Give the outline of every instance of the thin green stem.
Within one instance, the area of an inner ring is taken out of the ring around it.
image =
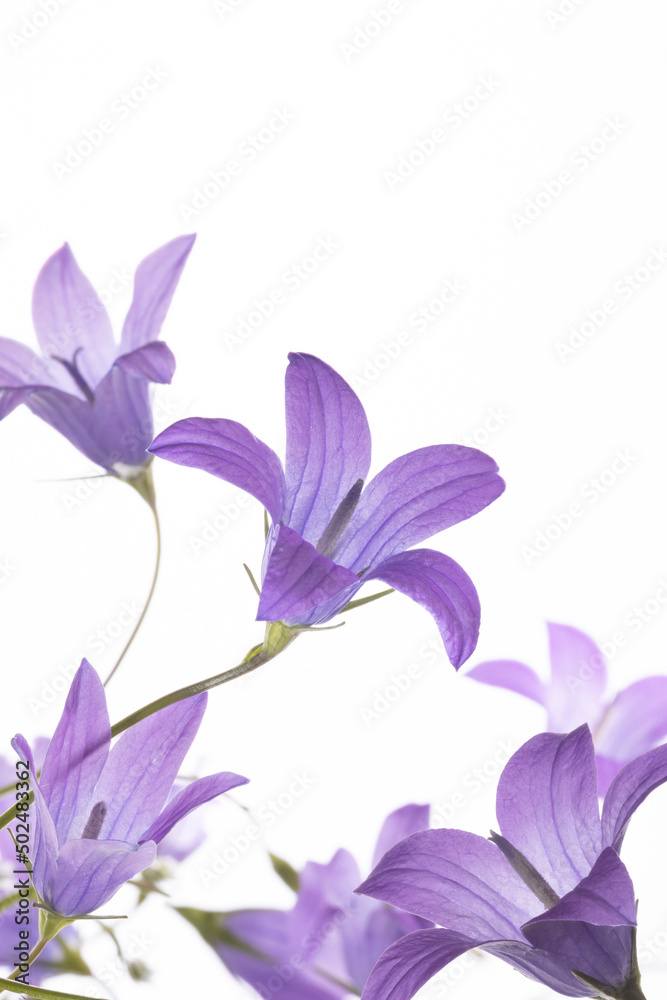
[[[199,694],[226,683],[250,672],[270,661],[287,647],[303,629],[298,627],[291,628],[280,622],[267,622],[264,644],[252,648],[242,662],[236,666],[221,673],[179,689],[159,698],[133,713],[113,726],[110,731],[113,738],[142,720],[168,706]]]
[[[51,938],[44,938],[42,937],[31,951],[28,957],[27,962],[28,966],[32,965],[37,956],[39,955]],[[19,966],[5,978],[11,981],[15,981],[16,977],[20,974]]]
[[[135,638],[142,624],[151,602],[156,586],[159,571],[161,556],[161,535],[159,519],[156,507],[154,503],[149,503],[154,519],[156,534],[156,560],[154,573],[149,593],[140,616],[127,642],[114,666],[105,681],[104,686],[106,687],[118,669]]]

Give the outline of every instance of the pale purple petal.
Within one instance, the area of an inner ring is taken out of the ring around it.
[[[35,761],[31,748],[23,736],[17,735],[12,741],[12,745],[21,760],[30,763],[31,779],[31,789],[34,793],[34,804],[36,820],[32,834],[32,841],[30,845],[30,855],[33,867],[33,882],[38,893],[43,899],[55,873],[59,847],[56,830],[37,779]]]
[[[617,761],[621,765],[652,748],[667,736],[667,676],[655,676],[641,679],[619,693],[607,710],[594,734],[597,753]]]
[[[430,922],[401,910],[386,905],[368,897],[356,897],[361,905],[354,920],[346,920],[340,928],[344,949],[344,963],[347,973],[347,979],[361,991],[378,959],[387,948],[400,938],[411,932],[433,926]]]
[[[248,492],[264,505],[274,522],[281,520],[283,511],[284,479],[282,466],[277,455],[242,425],[234,421],[223,419],[188,418],[176,422],[157,436],[150,447],[149,452],[176,464],[204,470]]]
[[[45,356],[64,359],[75,364],[85,382],[94,390],[111,366],[116,356],[116,349],[108,315],[94,288],[79,268],[68,245],[64,244],[43,266],[36,281],[33,294],[33,321],[41,349]]]
[[[381,562],[440,531],[476,514],[498,497],[506,487],[497,473],[497,465],[490,457],[474,449],[457,445],[436,445],[411,452],[393,461],[368,484],[334,554],[335,558],[358,573]]]
[[[273,621],[296,621],[302,615],[328,600],[345,594],[349,587],[359,587],[359,580],[353,572],[317,552],[313,545],[304,540],[293,530],[281,524],[278,529],[264,578],[256,620]]]
[[[640,756],[624,766],[612,781],[604,801],[602,813],[602,838],[604,846],[612,846],[616,851],[620,850],[628,824],[635,810],[651,792],[667,780],[667,745],[662,745]]]
[[[430,805],[409,804],[394,811],[388,815],[383,824],[377,841],[373,856],[372,867],[376,866],[387,851],[399,842],[412,834],[429,829]]]
[[[467,937],[453,930],[427,929],[413,932],[401,938],[385,951],[374,967],[362,992],[362,1000],[410,1000],[425,983],[444,967],[465,952],[482,944],[485,940]]]
[[[328,982],[324,977],[307,968],[304,957],[300,951],[294,953],[288,928],[290,914],[275,910],[246,910],[220,915],[221,928],[239,940],[243,945],[237,947],[225,940],[216,939],[212,933],[207,939],[226,966],[235,976],[244,980],[258,992],[280,1000],[343,1000],[349,992],[340,985]],[[251,948],[259,954],[248,953]]]
[[[55,826],[60,845],[69,839],[81,837],[93,803],[91,799],[95,786],[108,758],[111,737],[110,724],[102,682],[93,667],[84,658],[73,679],[62,714],[46,754],[40,777],[40,786]]]
[[[70,840],[61,848],[52,884],[47,889],[45,900],[52,909],[64,916],[85,915],[95,911],[107,902],[125,882],[151,865],[155,859],[156,847],[152,841],[139,846],[115,840]]]
[[[205,710],[207,695],[201,694],[165,708],[141,721],[123,733],[111,750],[107,764],[95,790],[95,800],[106,802],[107,814],[101,834],[104,838],[137,842],[150,827],[164,806],[181,764],[194,739]]]
[[[451,663],[458,668],[474,651],[478,638],[481,612],[478,595],[472,582],[463,569],[451,558],[435,550],[425,549],[415,549],[387,558],[363,577],[364,582],[371,579],[379,579],[419,603],[434,617]]]
[[[607,680],[604,657],[593,641],[582,632],[569,626],[548,623],[548,627],[552,680],[547,689],[548,730],[558,732],[568,732],[586,722],[593,730],[605,709],[603,698]]]
[[[387,902],[446,927],[451,927],[470,937],[482,940],[523,940],[518,927],[535,913],[540,904],[510,866],[498,848],[488,840],[466,831],[447,829],[437,829],[414,834],[387,852],[369,877],[356,891]]]
[[[546,693],[544,684],[532,668],[519,661],[509,660],[497,660],[495,661],[486,661],[475,666],[467,672],[465,676],[479,682],[513,691],[531,699],[541,705],[545,704]]]
[[[330,366],[308,354],[290,353],[285,382],[287,435],[285,523],[308,541],[316,545],[336,510],[358,479],[365,480],[370,466],[371,442],[367,420],[362,404],[351,388]]]
[[[43,386],[71,388],[74,392],[72,380],[61,366],[38,355],[29,347],[10,339],[0,337],[0,389],[22,388],[27,389]],[[64,373],[62,378],[58,378],[60,371]]]
[[[127,354],[120,356],[116,361],[116,365],[129,375],[146,379],[151,382],[165,384],[171,383],[175,369],[176,360],[172,352],[165,343],[158,341],[153,341]]]
[[[149,255],[140,263],[135,272],[133,300],[124,323],[121,340],[121,351],[127,353],[157,339],[183,269],[195,239],[195,235],[186,235],[172,240]]]
[[[158,845],[178,822],[199,806],[228,791],[233,788],[247,783],[249,779],[230,772],[221,772],[194,781],[176,795],[156,818],[148,829],[138,838],[139,842],[153,841]]]
[[[597,792],[597,779],[592,738],[587,726],[583,726],[568,735],[547,733],[532,738],[511,757],[500,777],[497,791],[496,810],[501,832],[531,863],[559,896],[569,892],[590,871],[602,849],[601,833]]]
[[[297,900],[290,916],[289,933],[292,952],[299,953],[305,963],[310,966],[325,967],[339,977],[345,977],[345,968],[339,935],[333,929],[339,929],[343,923],[353,918],[357,900],[352,894],[361,876],[355,860],[347,850],[339,849],[328,864],[307,862],[300,874]],[[324,928],[333,928],[326,934]]]

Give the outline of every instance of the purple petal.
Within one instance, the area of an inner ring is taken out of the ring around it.
[[[569,626],[548,623],[552,681],[547,690],[548,730],[566,733],[587,722],[593,730],[604,711],[603,696],[607,681],[604,657],[593,641],[582,632]]]
[[[482,944],[484,939],[476,940],[451,930],[427,929],[413,932],[401,938],[385,951],[374,967],[362,992],[362,1000],[410,1000],[424,984],[445,966],[465,952]]]
[[[181,764],[194,739],[205,710],[206,695],[202,694],[162,709],[124,732],[111,750],[108,761],[95,790],[95,800],[107,803],[107,813],[102,832],[103,838],[134,842],[138,842],[151,827],[165,804]]]
[[[454,927],[463,934],[479,940],[523,940],[518,927],[531,917],[539,906],[538,902],[511,867],[497,847],[488,840],[468,832],[450,829],[437,829],[414,834],[387,852],[369,877],[356,891],[389,903],[446,927]]]
[[[0,389],[15,388],[34,388],[40,386],[47,386],[56,387],[61,383],[56,380],[56,375],[59,370],[64,371],[61,366],[39,356],[27,346],[7,338],[0,337]],[[71,379],[65,372],[65,387],[71,386]]]
[[[111,367],[116,355],[111,325],[105,309],[95,290],[78,266],[67,243],[49,258],[39,273],[33,292],[33,321],[41,349],[45,356],[64,359],[75,364],[81,376],[93,391]],[[72,387],[67,391],[74,391],[74,381]]]
[[[597,752],[622,764],[652,748],[667,736],[667,676],[657,676],[644,678],[632,684],[618,694],[603,717],[594,735]]]
[[[477,665],[467,672],[465,676],[479,682],[513,691],[531,699],[541,705],[545,705],[545,686],[536,673],[528,666],[519,661],[507,660],[486,661]]]
[[[385,820],[382,826],[374,852],[372,866],[376,866],[387,851],[399,842],[412,834],[426,830],[429,826],[430,805],[423,805],[409,804],[392,812]]]
[[[116,360],[116,364],[125,372],[132,376],[144,378],[151,382],[165,384],[170,383],[174,374],[176,362],[174,355],[165,343],[157,341],[153,341],[127,354],[122,355]]]
[[[51,425],[92,461],[111,471],[118,463],[128,466],[142,466],[151,460],[145,451],[153,436],[153,421],[149,403],[148,384],[145,380],[128,375],[114,365],[98,386],[93,404],[55,389],[39,389],[31,393],[26,402],[31,411]]]
[[[61,848],[52,885],[48,887],[46,901],[52,909],[64,916],[69,916],[90,914],[106,903],[124,883],[152,864],[156,854],[155,843],[149,842],[138,847],[121,841],[86,839],[70,841]]]
[[[498,497],[506,487],[497,473],[497,465],[490,457],[474,449],[456,445],[437,445],[416,450],[393,461],[371,481],[362,494],[358,505],[335,553],[335,558],[357,572],[371,567],[441,531],[476,514]]]
[[[419,603],[434,617],[451,663],[457,668],[472,654],[476,646],[480,623],[480,608],[478,595],[472,582],[463,569],[451,558],[437,551],[428,549],[415,549],[387,558],[362,578],[364,582],[370,579],[379,579]]]
[[[222,419],[188,418],[174,423],[155,438],[149,449],[151,453],[180,465],[204,470],[248,492],[262,503],[275,523],[283,517],[284,478],[281,463],[276,454],[242,425],[234,421]]]
[[[604,846],[611,846],[618,852],[621,847],[628,824],[634,812],[652,791],[667,780],[667,745],[662,745],[640,756],[624,766],[612,781],[604,801],[602,813],[602,838]]]
[[[178,822],[199,806],[228,791],[233,788],[247,783],[249,779],[230,772],[221,772],[194,781],[175,795],[150,826],[139,838],[139,842],[153,841],[158,845],[162,840]]]
[[[375,964],[385,950],[400,938],[409,933],[432,926],[430,922],[367,897],[356,897],[361,905],[355,919],[345,920],[340,929],[343,942],[344,966],[347,974],[345,978],[361,992]]]
[[[135,273],[133,300],[124,323],[121,340],[122,353],[128,353],[157,339],[183,269],[195,239],[195,235],[188,235],[174,239],[149,255],[139,265]]]
[[[633,885],[626,867],[612,848],[604,848],[590,872],[572,891],[568,893],[555,905],[539,915],[522,927],[525,936],[531,939],[527,929],[553,921],[579,921],[602,926],[634,926],[636,922],[636,899]]]
[[[110,724],[103,684],[92,666],[84,659],[74,677],[66,701],[63,712],[47,751],[41,773],[40,784],[44,798],[54,822],[60,845],[69,839],[80,838],[85,826],[92,803],[91,799],[95,786],[108,758],[111,737]]]
[[[40,897],[44,899],[55,872],[58,855],[58,839],[54,823],[36,777],[36,767],[32,750],[23,736],[17,735],[12,741],[12,745],[22,760],[30,763],[31,777],[31,789],[34,793],[34,803],[36,816],[30,853],[33,867],[33,883]]]
[[[632,950],[632,928],[636,923],[636,905],[633,885],[627,870],[614,850],[607,848],[602,853],[588,876],[556,905],[522,927],[524,935],[536,949],[550,953],[567,970],[577,969],[614,988],[621,989],[630,975]]]
[[[597,779],[592,738],[587,726],[582,726],[571,734],[561,735],[549,733],[538,735],[527,742],[511,757],[499,779],[496,808],[501,832],[533,865],[560,897],[568,892],[590,871],[602,849],[601,833],[597,793]]]
[[[224,940],[218,940],[212,934],[209,941],[223,962],[234,975],[244,980],[261,995],[275,996],[277,1000],[341,1000],[348,995],[348,991],[340,985],[328,982],[324,977],[305,967],[305,958],[301,951],[294,952],[288,928],[290,915],[282,911],[268,910],[247,910],[221,915],[221,928],[260,954],[255,955]],[[275,984],[280,984],[277,992]]]
[[[281,524],[275,534],[275,543],[270,555],[263,583],[257,616],[259,621],[275,621],[280,620],[294,622],[318,605],[342,595],[340,607],[347,602],[346,591],[350,588],[358,589],[360,584],[356,575],[349,570],[317,552],[313,545],[303,540],[295,531]]]
[[[371,443],[369,428],[363,406],[351,388],[332,368],[313,356],[301,353],[291,353],[285,379],[287,436],[285,523],[313,544],[317,544],[331,518],[356,481],[366,479],[370,465]]]

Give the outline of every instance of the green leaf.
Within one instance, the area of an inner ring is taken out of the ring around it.
[[[10,992],[36,998],[39,1000],[90,1000],[82,995],[52,990],[32,985],[0,978],[0,987]]]
[[[275,871],[288,887],[298,893],[300,884],[299,873],[287,862],[274,854],[269,853],[270,860]]]

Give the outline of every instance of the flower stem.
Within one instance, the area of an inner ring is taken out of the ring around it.
[[[104,682],[104,687],[106,687],[118,669],[135,638],[142,624],[152,599],[155,589],[160,565],[161,555],[161,535],[159,519],[156,506],[154,502],[149,502],[153,515],[155,526],[157,546],[155,568],[150,590],[142,611],[133,631],[114,666]]]
[[[240,664],[228,670],[170,693],[159,698],[133,713],[113,726],[110,731],[113,738],[142,720],[170,705],[221,685],[252,671],[273,659],[289,645],[303,629],[297,626],[289,627],[280,622],[267,622],[264,643],[252,648]]]
[[[41,952],[44,948],[50,939],[40,938],[40,939],[31,951],[27,960],[27,964],[30,966]],[[16,977],[19,973],[19,966],[12,972],[6,976],[6,980],[15,981]]]

